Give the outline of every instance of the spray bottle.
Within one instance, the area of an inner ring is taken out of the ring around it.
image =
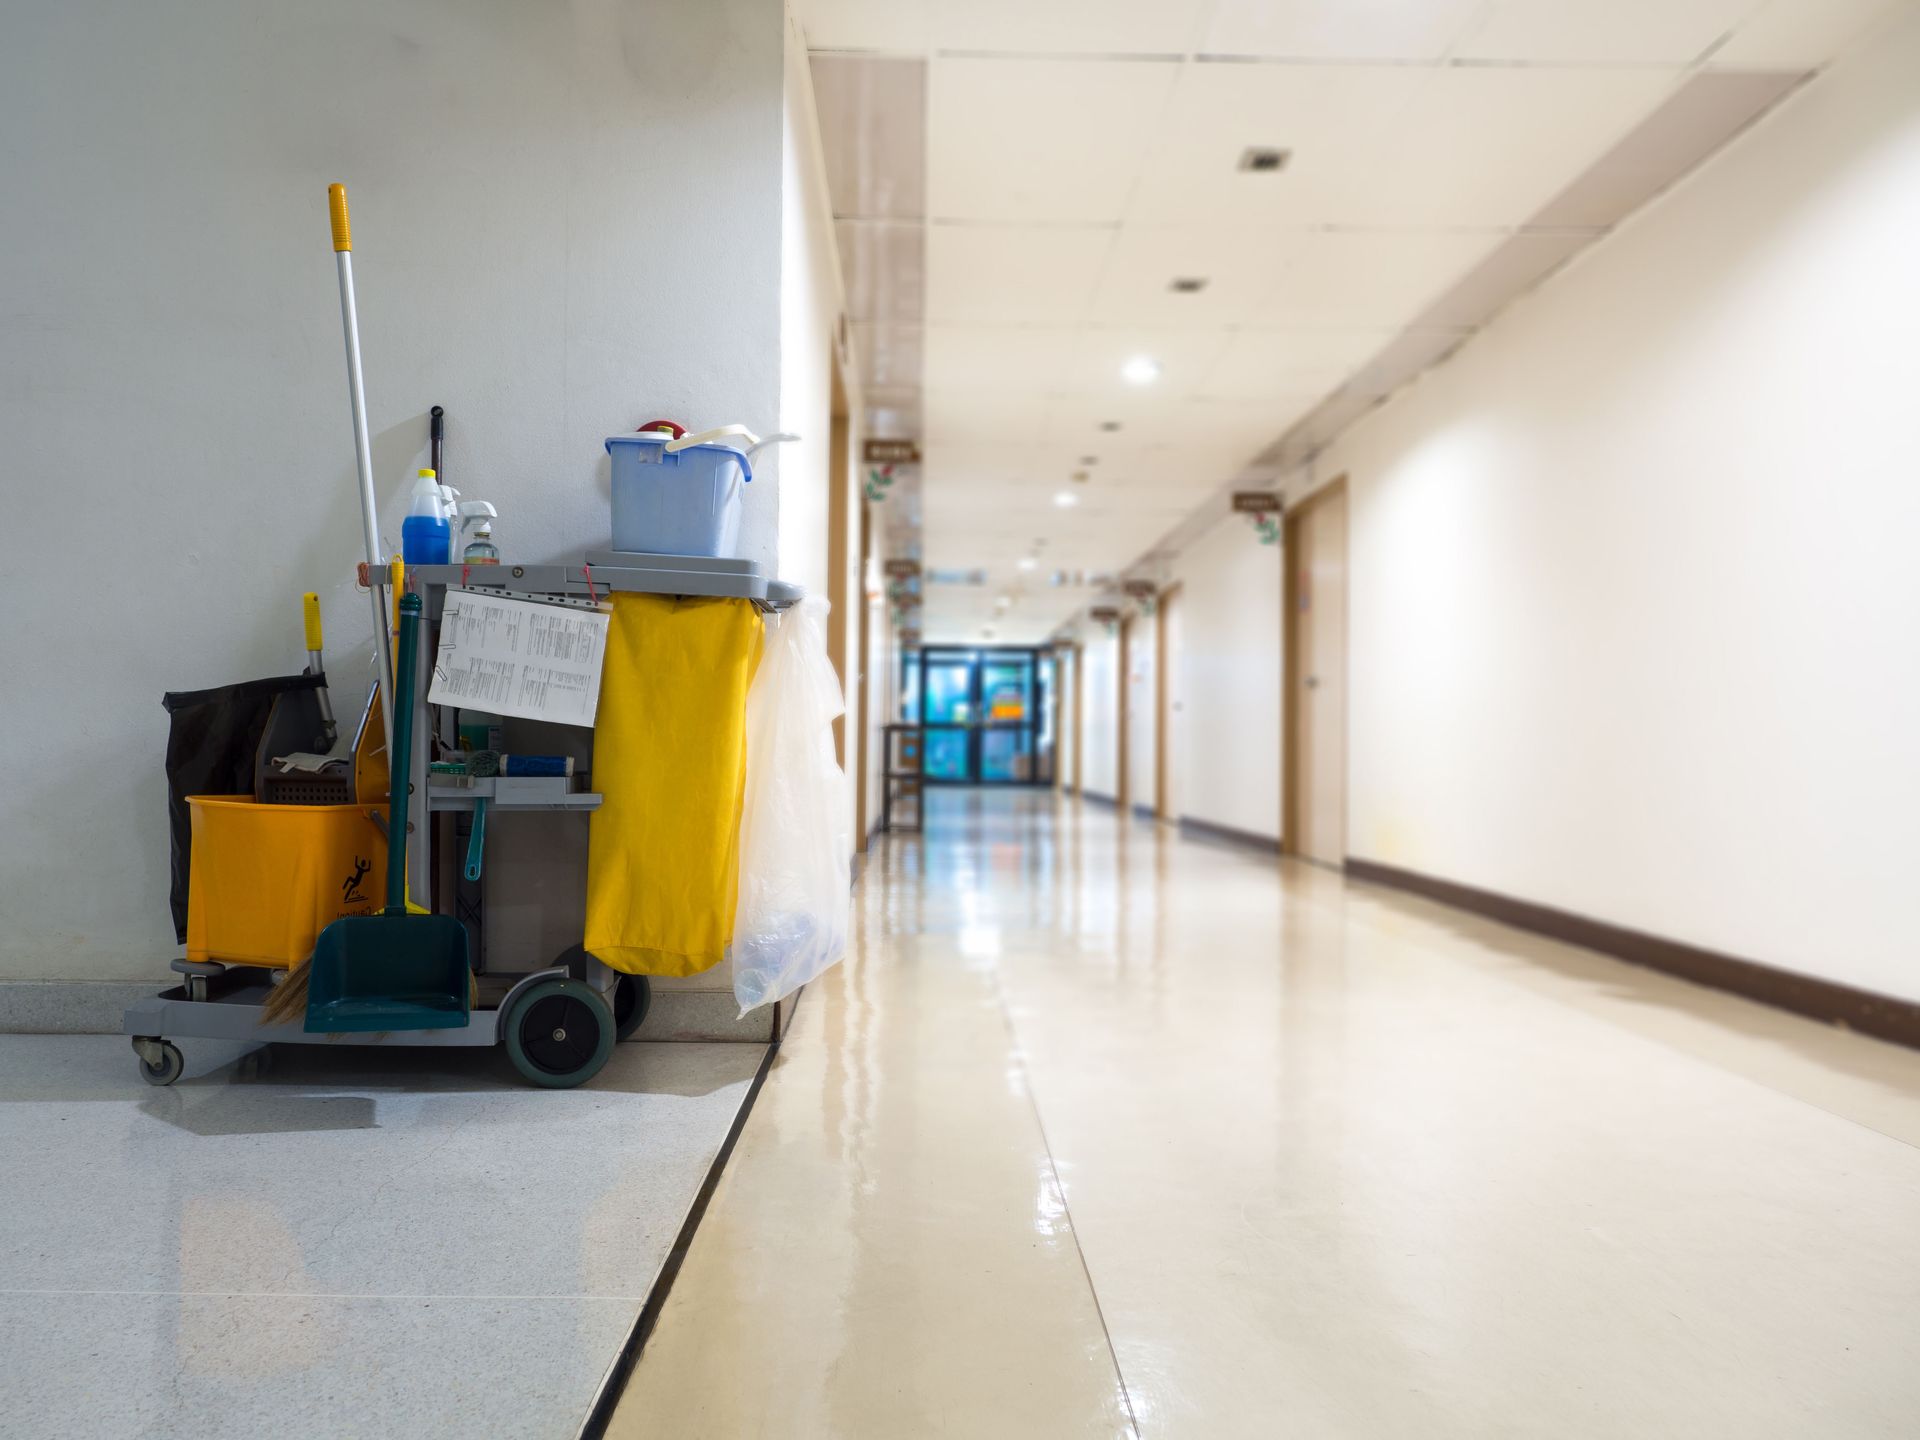
[[[439,484],[434,469],[419,469],[409,501],[408,513],[402,524],[402,554],[407,566],[448,563],[451,549],[451,531],[447,517],[447,503],[443,487]]]

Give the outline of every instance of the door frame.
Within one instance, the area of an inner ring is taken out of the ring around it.
[[[841,683],[843,713],[832,724],[837,759],[845,772],[857,747],[857,725],[850,744],[846,712],[850,695],[848,641],[849,611],[858,583],[850,584],[848,546],[854,478],[851,460],[852,425],[838,351],[830,350],[831,393],[828,461],[827,567],[828,585],[827,647],[829,659]]]
[[[1156,791],[1155,802],[1156,818],[1163,822],[1178,821],[1170,804],[1169,778],[1171,767],[1172,696],[1173,690],[1170,679],[1171,651],[1168,618],[1181,591],[1181,583],[1176,581],[1161,590],[1156,600],[1155,619],[1155,745],[1154,769]]]
[[[871,677],[874,669],[872,644],[871,605],[866,588],[868,571],[872,562],[873,542],[871,509],[862,495],[858,502],[858,566],[853,578],[853,598],[858,602],[857,631],[859,667],[855,684],[857,709],[852,729],[857,738],[852,750],[857,768],[855,780],[857,829],[856,850],[866,852],[871,838],[869,764],[867,741],[869,734]]]
[[[1115,805],[1124,817],[1131,812],[1130,779],[1130,642],[1133,616],[1129,613],[1123,615],[1118,623],[1116,649],[1116,748]]]
[[[1301,659],[1304,618],[1296,602],[1301,574],[1300,527],[1305,517],[1337,495],[1346,499],[1349,477],[1344,473],[1285,510],[1283,533],[1282,641],[1283,646],[1282,801],[1282,853],[1297,858],[1306,858],[1300,848],[1301,796],[1306,787],[1298,772],[1301,762],[1300,736],[1304,691]],[[1344,732],[1341,753],[1343,768],[1347,758]],[[1344,565],[1342,574],[1350,595],[1350,578]],[[1341,637],[1342,651],[1346,650],[1346,632]],[[1342,663],[1343,685],[1348,666]],[[1342,705],[1343,722],[1348,708]]]
[[[1076,641],[1067,647],[1072,659],[1071,722],[1073,735],[1070,752],[1071,770],[1071,789],[1075,801],[1083,800],[1084,706],[1084,645]]]

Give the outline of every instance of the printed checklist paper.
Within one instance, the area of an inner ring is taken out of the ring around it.
[[[610,615],[600,611],[511,599],[484,591],[448,587],[428,700],[435,704],[448,704],[510,716],[591,727],[594,723]]]

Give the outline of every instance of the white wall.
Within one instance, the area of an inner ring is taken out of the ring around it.
[[[841,309],[841,288],[832,219],[805,47],[795,21],[786,17],[782,143],[782,173],[779,428],[801,437],[780,447],[780,575],[822,595],[830,594],[828,567],[829,494],[834,336]],[[849,550],[857,564],[857,541]]]
[[[1281,829],[1282,548],[1260,543],[1248,518],[1234,515],[1221,521],[1175,561],[1173,574],[1182,586],[1176,601],[1176,689],[1184,704],[1175,726],[1180,816],[1278,841]]]
[[[1129,806],[1153,808],[1157,805],[1156,762],[1157,706],[1157,617],[1138,613],[1130,623],[1128,637],[1128,747]]]
[[[1920,14],[1844,60],[1728,150],[1341,442],[1316,469],[1351,478],[1351,853],[1885,993],[1920,999],[1920,426]]]
[[[843,307],[843,288],[807,53],[798,23],[788,14],[784,74],[780,428],[801,438],[781,446],[780,577],[804,584],[811,593],[832,598],[837,587],[849,607],[860,603],[858,490],[852,465],[843,480],[851,489],[839,537],[831,536],[834,355]],[[848,802],[852,807],[864,730],[858,716],[859,616],[846,615],[845,661],[841,678],[849,720],[845,722]],[[843,402],[849,417],[861,414],[860,391],[850,355],[842,363]],[[838,541],[845,564],[841,575],[830,574],[830,545]],[[858,418],[850,419],[846,444],[858,455]],[[848,834],[855,829],[850,809]]]
[[[1117,797],[1118,689],[1118,638],[1107,633],[1107,626],[1089,626],[1084,635],[1080,680],[1084,681],[1082,786],[1085,792],[1112,799]]]
[[[509,557],[572,557],[609,536],[606,436],[661,414],[770,429],[780,421],[783,17],[779,0],[715,0],[697,5],[477,3],[393,6],[362,0],[121,4],[14,7],[0,51],[0,184],[8,218],[0,278],[0,456],[13,542],[3,598],[16,621],[0,639],[0,664],[23,676],[0,703],[21,757],[0,772],[0,976],[134,978],[163,975],[170,955],[161,693],[299,669],[301,591],[323,594],[335,684],[369,673],[370,619],[350,580],[361,545],[325,184],[350,186],[369,407],[388,535],[397,542],[403,484],[425,456],[427,408],[447,406],[449,480],[502,509],[498,535]],[[779,463],[749,487],[746,548],[774,563]]]

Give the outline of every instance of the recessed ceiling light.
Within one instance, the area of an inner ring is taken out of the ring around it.
[[[1076,483],[1084,484],[1090,482],[1090,472],[1083,470],[1077,470],[1071,473],[1070,479]]]
[[[1109,433],[1118,432],[1122,427],[1122,422],[1115,420],[1108,420],[1101,423],[1099,428],[1103,431]]]
[[[1140,355],[1129,359],[1122,368],[1121,373],[1123,379],[1134,385],[1148,385],[1160,377],[1161,365],[1150,356]]]
[[[1078,504],[1078,497],[1072,493],[1067,491],[1057,492],[1054,498],[1055,506],[1062,508],[1069,508]]]
[[[1032,556],[1026,556],[1020,558],[1017,563],[1020,570],[1025,571],[1031,571],[1037,568],[1038,563],[1036,558]]]
[[[1203,291],[1209,283],[1208,279],[1204,277],[1192,277],[1176,277],[1171,280],[1169,287],[1174,293],[1185,294],[1194,294]]]
[[[1079,463],[1083,466],[1092,466],[1099,464],[1099,456],[1091,454],[1081,456]]]
[[[1290,159],[1290,151],[1281,148],[1261,147],[1249,147],[1242,152],[1237,167],[1242,171],[1268,173],[1277,172],[1283,169]]]

